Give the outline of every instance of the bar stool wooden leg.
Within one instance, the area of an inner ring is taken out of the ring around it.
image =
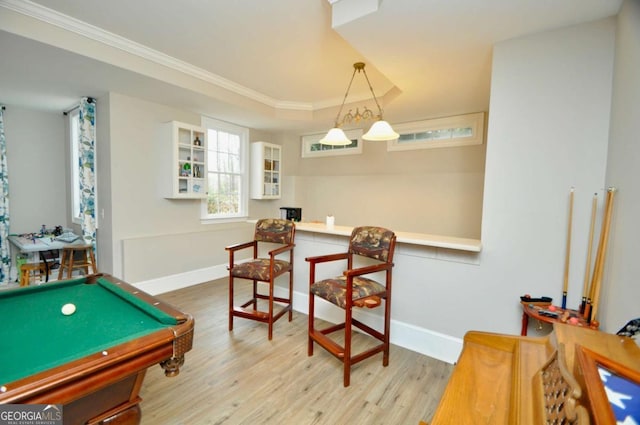
[[[67,267],[68,263],[69,250],[65,249],[61,250],[60,265],[58,275],[58,280],[62,280],[64,276],[65,267]]]
[[[30,277],[28,267],[24,267],[28,265],[26,264],[21,265],[20,282],[19,286],[22,287],[28,286],[30,281]]]
[[[93,249],[92,248],[89,252],[90,266],[92,267],[93,271],[94,274],[98,273],[97,267],[96,265],[96,261]]]
[[[92,245],[76,245],[63,248],[60,263],[59,279],[65,278],[65,269],[66,271],[66,278],[71,280],[74,269],[78,269],[83,271],[85,275],[89,275],[89,269],[91,268],[93,274],[98,273],[98,271]]]
[[[69,263],[67,267],[68,271],[67,278],[71,279],[73,273],[75,258],[75,250],[71,249],[68,258]]]
[[[46,273],[46,271],[44,263],[25,263],[21,265],[20,276],[20,281],[19,286],[22,287],[29,286],[31,282],[31,277],[38,278],[41,282],[43,277]]]

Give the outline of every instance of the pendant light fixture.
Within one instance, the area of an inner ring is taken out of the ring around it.
[[[353,64],[354,70],[335,121],[335,125],[319,143],[327,145],[340,146],[352,144],[351,140],[347,138],[344,132],[340,127],[344,124],[355,120],[356,122],[362,119],[369,119],[374,118],[374,113],[366,107],[361,114],[357,108],[355,115],[350,112],[340,120],[340,116],[349,93],[350,88],[356,73],[363,73],[374,100],[378,109],[377,121],[371,127],[367,133],[362,136],[363,140],[376,141],[386,141],[398,139],[399,135],[392,128],[389,123],[383,120],[382,111],[369,80],[365,68],[364,62],[357,62]]]

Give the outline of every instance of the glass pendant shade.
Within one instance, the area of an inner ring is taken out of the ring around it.
[[[374,141],[386,141],[395,140],[399,138],[399,134],[395,132],[392,128],[389,123],[383,120],[379,120],[373,124],[367,133],[362,136],[363,140]]]
[[[335,127],[330,130],[324,138],[319,141],[319,143],[326,145],[339,146],[343,146],[351,144],[353,142],[347,138],[343,130],[339,128]]]

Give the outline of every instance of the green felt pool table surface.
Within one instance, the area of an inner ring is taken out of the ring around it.
[[[0,306],[4,319],[3,336],[0,340],[0,362],[11,367],[0,373],[3,384],[71,361],[175,324],[174,318],[146,304],[140,303],[126,291],[122,291],[118,286],[104,278],[99,278],[95,283],[87,284],[84,278],[7,291],[0,293]],[[64,315],[61,310],[67,302],[76,305],[76,311],[70,315]]]

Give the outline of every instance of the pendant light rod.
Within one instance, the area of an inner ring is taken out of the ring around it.
[[[364,69],[364,63],[360,62],[354,64],[354,70],[352,74],[351,78],[345,93],[343,99],[342,103],[335,120],[335,127],[338,127],[339,125],[340,116],[344,107],[345,103],[355,76],[356,72],[359,72],[359,70]]]
[[[365,69],[364,70],[365,64],[360,62],[355,64],[354,65],[354,69],[355,67],[358,71],[362,70],[364,74],[365,78],[379,112],[379,116],[378,119],[381,120],[383,119],[383,113],[373,89]],[[362,66],[360,67],[356,67],[360,65]]]
[[[361,62],[357,62],[353,64],[354,69],[351,78],[343,99],[342,103],[335,120],[335,126],[338,127],[345,122],[343,117],[343,122],[340,122],[340,117],[344,108],[349,92],[356,74],[357,73],[363,72],[369,89],[372,95],[374,101],[378,109],[378,119],[382,120],[383,114],[382,109],[378,101],[365,69],[365,63]],[[365,112],[367,109],[365,106]]]

